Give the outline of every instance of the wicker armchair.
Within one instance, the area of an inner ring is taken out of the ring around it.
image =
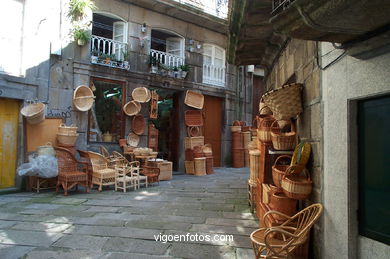
[[[281,225],[261,228],[251,233],[250,237],[251,239],[256,259],[261,258],[290,258],[299,247],[305,244],[308,239],[310,230],[314,224],[319,218],[323,210],[323,206],[321,204],[317,203],[306,208],[291,217],[276,211],[269,211],[264,214],[263,221],[264,223],[266,218],[272,214],[276,214],[285,218],[286,219]]]
[[[156,167],[144,166],[144,167],[140,169],[140,173],[148,178],[148,183],[153,184],[151,183],[155,183],[159,184],[159,181],[160,169]]]
[[[68,150],[64,148],[55,147],[56,155],[58,162],[58,177],[56,187],[56,193],[61,185],[64,190],[64,196],[67,196],[69,190],[75,186],[77,187],[79,184],[85,187],[87,192],[89,192],[88,177],[87,167],[88,163],[84,162],[77,161],[73,154]]]
[[[93,171],[92,170],[92,166],[91,162],[89,158],[88,151],[78,150],[76,151],[78,152],[80,157],[80,161],[83,162],[87,163],[88,181],[90,188],[92,188],[92,175]]]
[[[108,165],[108,161],[105,157],[100,154],[93,152],[89,151],[88,153],[92,166],[93,173],[92,174],[92,185],[95,185],[94,184],[99,186],[98,190],[102,192],[102,187],[105,186],[114,185],[115,183],[115,169],[109,168]]]
[[[100,146],[99,149],[100,154],[107,159],[108,165],[108,167],[114,169],[116,165],[115,157],[109,153],[107,149],[103,146]]]

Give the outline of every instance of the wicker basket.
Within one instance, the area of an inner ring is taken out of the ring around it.
[[[184,103],[189,106],[198,109],[202,109],[204,104],[204,98],[203,94],[194,91],[188,90],[187,89],[185,98]]]
[[[279,120],[288,119],[292,118],[298,115],[302,112],[302,103],[301,96],[302,84],[294,83],[278,88],[263,95],[262,99],[267,107],[268,106],[272,111],[275,118]]]
[[[312,182],[310,178],[310,176],[307,170],[305,169],[300,173],[293,173],[295,168],[295,166],[290,166],[287,170],[285,175],[283,177],[281,182],[281,186],[283,190],[287,197],[294,199],[301,200],[308,198],[312,190]],[[303,173],[304,175],[301,174]]]
[[[231,132],[241,132],[241,128],[243,127],[239,126],[231,126],[230,129],[231,127]]]
[[[188,161],[193,161],[194,159],[194,154],[193,149],[185,149],[185,160]]]
[[[151,95],[150,90],[145,87],[136,87],[132,92],[132,98],[136,101],[140,103],[144,103],[149,102],[150,98],[151,100]]]
[[[87,111],[91,109],[93,105],[95,97],[92,91],[88,86],[82,85],[75,89],[73,96],[73,103],[76,109],[80,111]]]
[[[311,151],[311,147],[310,143],[304,142],[300,142],[296,147],[294,151],[291,163],[291,165],[300,165],[304,167],[305,167],[309,159]]]
[[[41,103],[33,103],[25,106],[21,109],[21,113],[26,119],[30,124],[37,124],[45,120],[45,104]]]
[[[248,168],[250,167],[249,156],[249,150],[247,149],[245,149],[244,156],[244,167],[248,167]]]
[[[231,125],[236,126],[240,126],[241,128],[241,122],[237,120],[233,121],[233,124]]]
[[[204,144],[206,145],[202,146],[202,151],[205,155],[207,157],[212,157],[213,155],[212,148],[211,144]]]
[[[132,147],[137,147],[139,143],[140,139],[141,138],[137,135],[133,133],[129,133],[127,137],[127,144]]]
[[[65,145],[74,145],[76,141],[79,134],[70,135],[66,134],[63,134],[57,133],[57,139],[58,143]]]
[[[250,152],[249,150],[249,155],[250,173],[250,178],[249,180],[250,184],[256,184],[256,180],[258,177],[258,176],[260,169],[260,151],[258,150],[251,150]]]
[[[281,181],[286,171],[290,165],[288,164],[278,164],[279,161],[281,161],[281,159],[288,159],[288,162],[292,161],[291,160],[291,156],[287,155],[280,155],[275,161],[273,166],[272,167],[272,178],[275,185],[275,186],[280,187],[281,187]]]
[[[202,157],[203,158],[194,158],[195,175],[197,176],[201,176],[206,175],[206,158]]]
[[[129,116],[133,116],[137,114],[141,111],[141,106],[138,102],[133,100],[128,102],[123,106],[123,110],[126,115]]]
[[[58,133],[63,134],[68,134],[73,135],[71,134],[76,134],[77,132],[78,127],[76,126],[74,125],[76,124],[71,124],[71,126],[67,126],[64,124],[60,124],[62,125],[58,126]]]
[[[135,134],[140,135],[142,135],[144,133],[145,129],[145,120],[143,116],[139,114],[133,117],[132,124],[132,130]]]
[[[202,111],[198,110],[189,110],[185,111],[185,122],[186,126],[203,126],[203,120]]]
[[[187,174],[194,175],[195,173],[195,166],[194,161],[185,161],[185,169]]]
[[[270,201],[269,205],[271,209],[285,214],[289,216],[293,216],[296,212],[296,210],[297,200],[289,198],[282,192],[272,192],[270,196]],[[276,214],[272,214],[275,219],[278,220],[285,220],[285,218],[281,216]]]
[[[235,149],[240,149],[244,148],[243,141],[243,136],[242,132],[232,132],[232,148]]]
[[[259,114],[262,115],[271,115],[273,114],[270,108],[265,105],[264,102],[260,101],[259,104]]]
[[[272,142],[274,149],[279,150],[290,150],[294,149],[296,140],[296,132],[281,132],[281,128],[275,126],[275,123],[278,123],[278,121],[274,121],[271,125],[271,136]]]
[[[213,169],[213,157],[206,157],[206,174],[212,174],[214,172]]]
[[[194,159],[196,158],[200,158],[205,157],[205,155],[202,150],[202,146],[195,146],[193,149],[193,155]]]
[[[271,126],[274,121],[275,121],[273,117],[269,116],[264,118],[262,118],[260,123],[259,128],[257,131],[257,136],[260,141],[264,143],[268,143],[272,142],[271,133]]]
[[[202,135],[202,131],[200,126],[189,126],[191,127],[187,127],[187,133],[189,137],[198,137]]]
[[[241,168],[245,166],[245,149],[241,149],[243,148],[239,149],[232,149],[232,163],[234,168]]]
[[[202,136],[198,136],[200,137],[185,137],[185,149],[192,149],[196,146],[203,146],[204,144],[204,137]]]
[[[251,132],[242,132],[243,140],[243,147],[246,149],[248,149],[248,145],[251,141]]]

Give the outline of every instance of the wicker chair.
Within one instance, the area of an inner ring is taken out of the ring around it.
[[[100,146],[99,149],[100,154],[107,159],[108,165],[108,167],[114,169],[116,165],[115,157],[114,156],[109,154],[108,150],[103,146]]]
[[[160,169],[156,167],[144,166],[144,167],[140,169],[140,173],[143,175],[147,176],[149,185],[150,184],[155,183],[159,184],[159,181]]]
[[[89,158],[88,151],[78,150],[76,151],[78,152],[80,157],[80,161],[83,162],[87,163],[87,170],[89,178],[88,179],[89,185],[91,189],[92,187],[92,172],[93,174],[92,166],[91,162]]]
[[[130,168],[131,170],[132,176],[137,178],[137,188],[140,188],[141,185],[145,185],[143,186],[148,187],[148,177],[140,174],[140,162],[138,161],[129,162],[123,155],[118,152],[114,151],[112,153],[115,158],[115,159],[117,162],[117,166],[121,167],[126,166]]]
[[[115,185],[115,169],[111,168],[108,167],[108,161],[105,157],[100,154],[93,152],[89,151],[88,153],[92,166],[93,173],[92,174],[92,185],[96,184],[97,185],[99,186],[98,190],[101,191],[103,186]]]
[[[267,216],[271,216],[271,214],[276,214],[285,218],[286,220],[280,225],[261,228],[251,233],[250,237],[251,239],[256,259],[261,258],[290,258],[294,253],[297,248],[304,245],[308,239],[310,230],[321,214],[323,210],[323,206],[321,204],[317,203],[306,208],[291,217],[277,211],[269,211],[264,214],[263,221],[264,223]]]
[[[116,173],[115,174],[115,191],[119,190],[117,189],[122,189],[124,193],[125,191],[126,193],[127,188],[133,187],[135,191],[136,190],[138,186],[138,181],[137,176],[133,175],[132,168],[129,166],[124,165],[126,166],[119,166],[115,168]]]
[[[64,195],[67,196],[69,190],[75,186],[77,187],[79,184],[85,187],[87,192],[89,192],[88,178],[88,174],[87,169],[88,163],[84,162],[77,161],[73,154],[68,150],[64,148],[55,147],[56,155],[58,162],[58,178],[56,186],[56,193],[61,185],[64,190]]]

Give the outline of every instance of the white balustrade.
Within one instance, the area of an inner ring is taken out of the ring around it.
[[[92,35],[91,40],[91,51],[94,51],[98,53],[98,55],[104,54],[108,55],[112,55],[115,54],[115,60],[118,61],[123,61],[124,59],[124,53],[127,53],[127,43],[125,43],[111,39],[106,38],[98,36]]]
[[[160,51],[152,49],[151,48],[150,55],[154,58],[156,58],[158,62],[167,66],[174,67],[178,67],[182,65],[184,65],[184,57],[179,56],[165,52]]]
[[[212,64],[203,64],[203,83],[212,85],[221,86],[225,86],[225,67],[210,65]]]

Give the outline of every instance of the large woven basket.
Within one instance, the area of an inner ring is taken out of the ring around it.
[[[271,209],[285,214],[289,216],[293,216],[296,212],[296,208],[297,200],[289,198],[282,192],[273,192],[270,196],[270,201],[269,205]],[[277,220],[285,220],[285,218],[284,217],[277,214],[272,214],[273,217]]]
[[[76,134],[77,132],[78,127],[74,124],[69,125],[71,126],[66,126],[66,125],[62,123],[59,127],[58,125],[58,133],[63,134]]]
[[[295,146],[296,140],[296,132],[290,131],[292,132],[281,132],[281,128],[275,124],[278,124],[278,121],[274,121],[271,125],[271,136],[272,142],[274,149],[279,150],[293,150]]]
[[[290,166],[287,170],[285,175],[283,177],[281,182],[281,186],[283,190],[287,197],[289,197],[293,199],[302,200],[308,198],[312,190],[312,182],[310,178],[310,176],[307,170],[305,169],[300,173],[293,173],[295,168],[294,166]],[[301,174],[303,173],[304,175]]]
[[[287,155],[280,155],[275,161],[273,166],[272,167],[272,178],[275,185],[275,186],[280,187],[281,187],[281,181],[287,170],[290,165],[289,164],[291,161],[291,156]],[[280,164],[279,163],[282,159],[287,160],[288,160],[288,163]]]
[[[260,123],[259,127],[257,131],[257,136],[260,141],[264,143],[268,143],[272,142],[271,133],[271,126],[274,121],[275,121],[273,117],[269,116],[270,117],[263,118]]]
[[[33,103],[25,106],[21,109],[21,113],[26,119],[30,124],[37,124],[45,120],[45,104],[41,103]]]
[[[80,111],[87,111],[91,109],[93,105],[95,97],[92,90],[87,86],[83,85],[81,85],[74,90],[73,99],[73,103],[76,109]]]
[[[186,126],[203,126],[203,119],[202,112],[199,110],[189,110],[185,111],[185,122]]]
[[[150,90],[145,87],[136,87],[132,92],[132,98],[136,101],[140,103],[144,103],[148,102],[151,98],[151,95]]]
[[[132,147],[137,147],[139,143],[140,139],[139,136],[133,133],[129,133],[127,137],[127,144]]]
[[[133,117],[132,124],[132,130],[135,134],[140,135],[142,135],[144,133],[145,127],[145,120],[143,116],[139,114]]]
[[[185,166],[186,174],[194,175],[195,174],[195,170],[194,161],[185,161]]]
[[[195,175],[197,176],[201,176],[206,175],[206,158],[202,157],[203,158],[194,158]]]
[[[240,168],[245,167],[245,149],[232,149],[232,163],[234,168]]]
[[[192,149],[196,146],[203,146],[204,144],[204,136],[201,136],[197,137],[185,137],[185,149]]]
[[[213,157],[206,157],[206,174],[212,174],[213,172]]]
[[[79,134],[75,134],[71,135],[67,134],[63,134],[57,133],[57,140],[59,144],[68,145],[74,145],[76,141]]]
[[[194,91],[188,90],[187,89],[185,98],[184,103],[189,106],[198,109],[202,109],[204,104],[204,98],[203,94]]]
[[[240,149],[244,148],[243,135],[243,133],[241,132],[232,132],[232,148],[235,149]]]
[[[302,84],[293,83],[293,84],[286,85],[271,91],[267,93],[262,96],[262,100],[265,104],[267,106],[272,110],[274,117],[278,120],[289,119],[294,117],[298,115],[302,112],[302,103],[301,96]]]
[[[258,150],[251,150],[250,152],[249,150],[249,154],[250,172],[250,181],[249,179],[250,184],[256,184],[256,180],[257,180],[260,169],[260,151]]]
[[[141,111],[141,105],[137,101],[133,100],[128,102],[123,106],[123,109],[124,113],[128,116],[133,116],[137,114]]]

